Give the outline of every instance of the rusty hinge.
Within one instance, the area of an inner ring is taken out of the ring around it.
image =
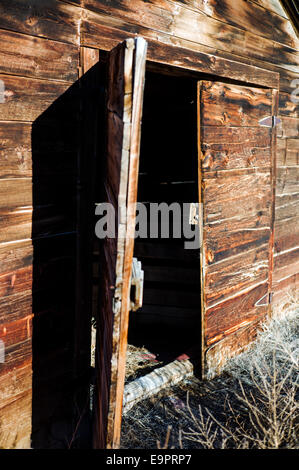
[[[277,116],[268,116],[264,118],[263,117],[260,121],[259,119],[259,125],[263,127],[267,127],[272,128],[278,125],[281,121]]]
[[[270,305],[272,302],[273,296],[273,292],[271,292],[266,294],[254,304],[256,305],[254,306],[258,306],[257,307]]]

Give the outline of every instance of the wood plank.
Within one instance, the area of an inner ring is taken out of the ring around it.
[[[5,449],[31,449],[31,419],[32,421],[31,412],[32,391],[27,391],[11,403],[2,408],[1,409],[1,447]]]
[[[15,369],[22,369],[20,368],[31,366],[32,362],[32,337],[22,342],[12,345],[6,348],[5,355],[5,362],[1,366],[1,374],[3,377],[8,374]]]
[[[215,48],[173,37],[161,32],[157,33],[133,24],[125,24],[121,19],[101,17],[104,15],[98,15],[86,10],[87,21],[83,20],[82,27],[82,40],[83,44],[107,50],[110,50],[117,42],[122,40],[129,36],[136,34],[144,36],[149,40],[158,40],[163,43],[169,48],[169,45],[184,48],[189,50],[188,57],[191,51],[204,52],[210,55],[215,55]],[[241,56],[225,51],[217,50],[217,56],[212,60],[223,58],[236,62],[258,67],[280,73],[280,89],[286,92],[290,93],[294,90],[291,86],[292,80],[296,79],[297,74],[281,68],[267,62],[268,53],[260,59],[251,59],[245,54]],[[254,74],[251,79],[246,82],[259,83],[254,78]],[[171,63],[171,50],[166,56]],[[220,67],[217,73],[224,76],[223,71]],[[265,82],[260,85],[270,86],[270,82]],[[260,69],[257,67],[257,79],[260,74]],[[211,61],[211,71],[213,66],[213,61]],[[184,55],[188,56],[186,50]],[[227,75],[231,76],[232,71]],[[273,86],[278,88],[278,84]]]
[[[32,263],[33,249],[31,240],[21,242],[8,244],[0,244],[0,274],[1,274],[21,268],[30,266]]]
[[[299,139],[287,139],[286,152],[285,166],[299,166]]]
[[[65,81],[74,82],[78,77],[78,47],[72,45],[17,33],[12,31],[0,30],[0,72],[10,74],[36,78],[52,79],[58,81]]]
[[[216,263],[208,267],[205,282],[205,297],[208,308],[215,304],[221,302],[234,295],[240,290],[248,289],[252,286],[258,283],[263,283],[267,281],[269,265],[268,258],[268,246],[264,244],[263,246],[246,252],[241,253],[220,263]]]
[[[16,345],[23,342],[32,337],[32,314],[26,317],[19,320],[14,321],[1,324],[0,329],[0,338],[3,342],[6,350],[12,345]]]
[[[265,211],[270,210],[270,175],[268,169],[253,169],[251,170],[232,170],[220,172],[206,172],[204,175],[204,188],[205,202],[204,221],[209,224],[214,223],[218,223],[223,220],[232,218],[236,216],[240,217],[252,215],[262,215]],[[250,193],[250,198],[247,197]]]
[[[242,60],[242,57],[220,51],[215,56],[215,47],[211,47],[188,41],[165,34],[161,31],[158,33],[148,28],[132,24],[128,24],[119,19],[97,14],[87,11],[86,18],[82,22],[82,33],[81,40],[83,45],[109,50],[119,42],[127,37],[133,37],[137,34],[146,38],[149,43],[148,59],[163,64],[172,65],[181,69],[184,68],[192,71],[196,71],[213,74],[234,79],[276,88],[278,87],[278,75],[269,70],[264,67],[264,62],[260,61],[257,68],[256,61],[252,61],[248,58]]]
[[[292,194],[298,194],[299,188],[299,167],[283,167],[277,169],[277,195]]]
[[[294,298],[296,298],[296,293],[298,292],[299,284],[299,276],[297,272],[293,277],[292,275],[284,279],[276,281],[272,288],[274,288],[273,305],[274,313],[280,315],[283,311],[283,307],[290,305]]]
[[[222,169],[213,171],[201,169],[205,159],[206,140],[205,127],[213,125],[224,129],[235,127],[239,133],[240,126],[244,126],[244,133],[249,125],[252,133],[260,134],[259,120],[266,115],[276,115],[276,109],[271,92],[266,90],[209,82],[199,82],[198,96],[199,110],[199,119],[201,199],[204,205],[202,225],[203,243],[201,252],[202,282],[205,288],[202,296],[203,352],[204,373],[209,376],[219,370],[220,365],[234,353],[235,349],[229,346],[223,349],[221,343],[227,336],[226,343],[232,345],[239,335],[245,341],[250,340],[250,336],[241,333],[246,327],[263,319],[269,308],[267,300],[260,306],[256,305],[262,298],[266,298],[269,292],[271,281],[273,226],[274,179],[270,167],[276,166],[273,160],[275,148],[272,149],[275,135],[272,131],[267,140],[266,151],[259,167],[248,169]],[[255,139],[251,137],[252,149],[247,148],[247,154],[256,148]],[[217,355],[208,351],[212,344],[216,344]]]
[[[264,317],[268,310],[268,305],[257,307],[255,305],[268,291],[268,286],[267,282],[257,286],[250,290],[240,294],[217,305],[211,308],[206,311],[206,323],[205,327],[206,335],[206,342],[207,346],[217,342],[224,337],[232,334],[252,322]]]
[[[0,324],[3,324],[7,322],[12,322],[17,321],[32,314],[32,294],[31,289],[27,291],[22,291],[21,293],[3,297],[0,301]]]
[[[26,208],[19,208],[13,209],[9,211],[0,211],[0,243],[3,243],[18,240],[30,239],[32,232],[32,207]]]
[[[293,194],[288,194],[276,195],[276,206],[275,219],[276,223],[283,222],[287,222],[286,221],[299,215],[299,209],[298,192]]]
[[[201,93],[201,97],[203,105],[202,112],[202,124],[205,126],[225,126],[230,127],[234,126],[259,127],[259,120],[266,116],[271,115],[272,97],[271,92],[265,92],[265,90],[247,87],[243,89],[239,86],[226,84],[217,82],[209,82],[205,81],[202,87]]]
[[[204,12],[206,15],[239,28],[249,31],[259,36],[273,40],[292,47],[296,48],[298,42],[292,26],[282,8],[277,8],[278,12],[269,8],[266,12],[264,7],[250,1],[220,0],[184,0],[182,3]],[[273,28],[275,28],[275,37],[273,37]]]
[[[141,0],[136,1],[133,8],[130,0],[109,2],[97,0],[88,0],[85,7],[94,11],[101,15],[113,16],[122,20],[138,26],[159,32],[163,32],[182,39],[239,55],[264,60],[266,55],[268,62],[276,64],[289,70],[297,71],[298,66],[295,49],[290,48],[253,34],[249,31],[245,31],[207,16],[199,11],[190,10],[183,5],[174,5],[171,1],[164,0],[157,5],[145,3]]]
[[[279,0],[249,0],[261,6],[267,10],[272,11],[277,14],[284,18],[288,18],[288,16],[282,5],[282,2]]]
[[[279,94],[279,114],[282,115],[292,117],[299,117],[299,108],[298,103],[292,101],[290,94],[281,92]]]
[[[31,124],[10,122],[0,122],[0,178],[22,177],[31,176],[32,172],[31,143]]]
[[[271,215],[269,210],[262,210],[258,211],[258,215],[254,215],[254,207],[251,206],[252,213],[248,216],[246,214],[246,209],[240,217],[235,216],[226,220],[220,219],[218,223],[207,224],[206,229],[206,261],[209,265],[237,255],[245,250],[257,249],[265,243],[269,239],[270,231]]]
[[[69,86],[67,83],[48,81],[0,74],[0,78],[4,84],[5,90],[4,94],[5,98],[5,102],[0,104],[0,120],[17,121],[34,121],[60,96],[66,91]]]
[[[9,372],[5,374],[0,374],[0,410],[11,403],[15,401],[18,397],[22,395],[26,392],[30,392],[32,385],[32,369],[31,360],[27,365],[16,368],[14,368]],[[2,440],[0,436],[0,443]]]
[[[31,206],[25,207],[17,207],[0,211],[0,243],[4,243],[19,240],[31,239],[35,240],[41,237],[51,236],[61,233],[69,233],[76,230],[76,221],[71,217],[71,213],[64,210],[64,208],[58,205],[50,204],[49,205],[38,207],[33,210]]]
[[[275,284],[280,280],[293,275],[297,274],[299,271],[299,249],[298,244],[297,246],[284,252],[280,252],[274,256],[274,268],[273,281]]]
[[[8,297],[16,294],[20,294],[25,291],[31,290],[33,283],[33,268],[31,264],[27,266],[21,267],[13,269],[0,275],[0,293],[2,298]]]
[[[277,140],[277,167],[285,166],[289,166],[286,163],[286,153],[287,143],[288,139],[284,139],[279,137]]]
[[[298,74],[293,72],[281,69],[279,71],[280,75],[280,79],[279,88],[281,92],[289,93],[290,94],[294,91],[295,87],[293,85],[294,80],[298,79]],[[265,62],[265,68],[267,68],[268,63],[267,65]]]
[[[203,149],[201,149],[202,155],[202,167],[203,171],[229,169],[259,167],[265,167],[269,166],[269,155],[271,143],[270,137],[271,133],[270,129],[264,128],[257,129],[248,127],[244,128],[240,127],[207,126],[208,127],[201,127],[201,134],[204,141]]]
[[[297,202],[296,211],[293,217],[286,220],[276,221],[275,224],[275,253],[279,253],[294,248],[298,245],[299,233],[299,202]]]
[[[27,206],[32,206],[32,182],[30,178],[18,178],[16,179],[4,179],[0,180],[0,209],[5,209],[14,207]]]
[[[233,357],[245,350],[247,346],[251,344],[256,339],[259,328],[266,318],[266,315],[262,316],[259,319],[248,324],[241,328],[232,335],[228,335],[207,349],[205,356],[205,374],[208,379],[211,379],[222,372],[224,366],[227,361],[227,357]]]
[[[281,121],[277,126],[277,136],[283,138],[290,138],[294,139],[299,137],[299,119],[297,118],[283,116],[279,116],[279,117]]]
[[[101,303],[97,320],[101,338],[96,352],[97,378],[93,446],[97,448],[115,448],[119,447],[126,356],[130,287],[134,241],[140,137],[147,44],[142,38],[128,39],[110,52],[109,59],[107,102],[107,131],[106,168],[104,180],[105,200],[113,203],[120,215],[117,219],[117,236],[103,242],[101,257],[102,266],[101,283]]]
[[[2,0],[0,6],[0,28],[36,36],[43,37],[60,41],[79,45],[79,37],[80,9],[71,5],[53,0],[46,0],[42,2],[39,0],[29,0],[25,2],[22,0]]]

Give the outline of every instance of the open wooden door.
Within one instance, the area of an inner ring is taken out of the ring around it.
[[[115,209],[116,219],[116,237],[103,240],[100,263],[101,279],[96,358],[96,381],[94,411],[94,425],[93,444],[95,448],[115,448],[119,447],[127,342],[128,320],[130,301],[130,287],[134,242],[140,138],[147,43],[141,38],[127,40],[112,50],[109,55],[107,105],[107,143],[105,179],[105,202],[111,203]]]
[[[277,102],[276,91],[215,82],[203,81],[198,84],[199,155],[199,178],[201,182],[200,197],[203,204],[202,233],[203,242],[201,252],[203,293],[202,298],[202,368],[204,377],[211,377],[219,372],[227,359],[232,356],[253,340],[260,322],[265,319],[270,309],[273,262],[273,240],[275,173],[275,127],[271,126],[277,113]],[[270,127],[261,126],[263,122],[270,123]]]

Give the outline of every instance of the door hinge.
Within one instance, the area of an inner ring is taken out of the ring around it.
[[[266,127],[273,128],[278,125],[281,121],[277,116],[268,116],[264,118],[263,117],[260,121],[259,119],[259,125],[263,127]]]
[[[271,292],[266,294],[255,303],[255,306],[259,307],[262,306],[266,306],[271,304],[273,299],[273,292]]]

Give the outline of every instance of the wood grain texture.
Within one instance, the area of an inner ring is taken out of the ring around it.
[[[128,0],[108,1],[90,0],[84,5],[101,15],[110,15],[123,21],[159,32],[163,32],[184,40],[225,51],[241,56],[245,56],[262,61],[266,55],[268,61],[285,69],[296,71],[298,67],[297,61],[296,50],[263,38],[254,34],[250,31],[246,31],[208,16],[199,11],[191,10],[180,4],[179,5],[167,0],[160,1],[158,5],[138,0],[133,4]]]
[[[0,122],[0,172],[1,178],[30,177],[32,174],[31,137],[31,124],[10,122]]]
[[[50,40],[4,30],[0,30],[0,73],[4,73],[36,78],[52,79],[58,81],[67,81],[72,82],[76,80],[78,76],[78,47],[72,45]]]
[[[243,128],[237,127],[226,127],[220,126],[208,127],[202,127],[201,132],[204,142],[202,149],[202,159],[203,157],[202,167],[204,171],[217,170],[226,170],[230,169],[260,167],[260,168],[269,166],[269,156],[270,137],[271,133],[269,129],[263,128],[258,129],[250,127]]]
[[[204,0],[182,0],[182,3],[204,12],[208,16],[212,17],[221,21],[263,37],[295,48],[298,44],[297,37],[291,24],[284,11],[277,0],[276,10],[270,4],[265,12],[264,5],[259,5],[253,1],[240,0],[237,2],[233,0],[209,0],[208,2]],[[273,39],[273,28],[275,28],[276,33]]]
[[[265,62],[250,61],[248,57],[244,62],[241,56],[234,55],[231,53],[223,53],[219,50],[215,55],[215,48],[211,46],[202,45],[197,42],[192,42],[161,32],[156,32],[151,29],[134,24],[127,23],[122,20],[115,17],[109,17],[91,12],[86,12],[86,17],[82,22],[82,41],[84,45],[109,50],[119,42],[127,37],[134,37],[136,34],[141,35],[149,41],[149,49],[148,58],[153,61],[201,72],[211,73],[221,76],[229,76],[238,80],[243,80],[250,83],[255,83],[266,86],[278,87],[277,76],[273,75],[273,68],[275,73],[275,67],[270,67],[270,71],[264,66]]]
[[[31,391],[29,390],[22,394],[9,404],[0,410],[1,412],[1,422],[0,426],[1,446],[5,449],[30,449],[31,447],[30,437],[31,433]]]
[[[67,83],[48,81],[0,74],[0,78],[4,84],[4,103],[0,103],[0,120],[5,121],[27,121],[31,122],[36,120],[41,114],[49,108],[52,103],[66,91],[69,86]]]
[[[237,89],[232,85],[226,84],[222,84],[218,82],[204,82],[202,89],[202,98],[205,104],[202,110],[202,118],[205,126],[220,126],[237,127],[259,127],[259,120],[266,116],[271,115],[272,109],[272,98],[271,91],[267,91],[260,89],[246,87]]]
[[[6,209],[16,207],[24,207],[32,205],[32,182],[30,178],[18,178],[14,179],[4,179],[0,180],[0,209]]]
[[[288,18],[287,14],[282,5],[280,0],[250,0],[266,9],[267,11],[271,11],[279,15],[284,18]]]
[[[25,2],[22,0],[2,0],[0,6],[0,28],[21,33],[25,33],[30,35],[48,38],[74,44],[79,44],[79,32],[80,10],[74,6],[54,0],[29,0]]]
[[[207,371],[207,378],[211,379],[217,375],[222,371],[228,356],[233,357],[242,352],[247,347],[243,345],[250,345],[256,338],[260,327],[262,323],[266,318],[261,316],[257,321],[250,322],[249,324],[243,326],[232,335],[225,336],[219,341],[209,347],[206,353]]]
[[[259,121],[263,116],[272,114],[272,93],[264,89],[251,88],[214,82],[199,82],[199,125],[201,180],[203,208],[203,244],[201,258],[204,290],[203,297],[203,335],[204,375],[210,376],[242,345],[237,340],[238,335],[245,340],[242,347],[246,346],[247,333],[243,335],[242,331],[252,331],[250,325],[255,324],[266,316],[269,306],[256,306],[259,300],[268,294],[270,287],[270,274],[271,266],[270,257],[273,227],[273,211],[274,197],[273,190],[274,178],[272,172],[272,133],[259,127]],[[224,142],[232,141],[232,149],[229,143],[226,144],[226,159],[222,156],[220,167],[211,172],[208,165],[213,166],[215,153],[209,157],[210,143],[219,142],[219,128],[225,136]],[[253,168],[248,168],[248,160],[241,159],[241,169],[239,157],[230,159],[230,154],[234,155],[234,143],[239,140],[247,139],[243,152],[249,156],[254,155],[260,143],[262,150],[262,158],[256,160]],[[228,337],[232,338],[224,340],[231,345],[223,348],[220,342]],[[209,351],[210,345],[219,344],[213,352]],[[233,347],[234,339],[239,346]],[[226,162],[231,166],[226,169]],[[256,139],[252,136],[256,133]]]

